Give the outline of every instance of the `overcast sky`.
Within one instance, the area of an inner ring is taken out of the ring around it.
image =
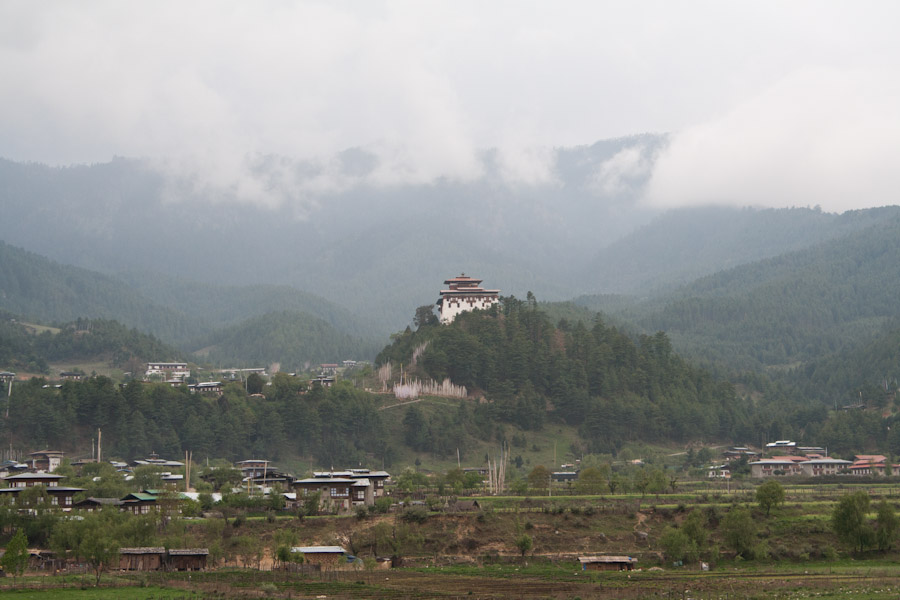
[[[438,177],[466,179],[480,175],[479,150],[497,148],[508,179],[527,184],[553,180],[546,163],[550,148],[645,132],[673,134],[671,146],[657,159],[645,201],[664,206],[715,202],[742,205],[821,205],[826,211],[896,203],[900,184],[900,3],[892,1],[612,2],[436,1],[386,2],[63,1],[3,0],[0,11],[0,157],[57,164],[104,162],[117,155],[183,165],[215,184],[229,185],[245,167],[246,157],[272,153],[296,159],[324,159],[349,147],[362,147],[378,155],[381,162],[371,181],[429,181]],[[623,169],[646,158],[634,153],[616,158]]]

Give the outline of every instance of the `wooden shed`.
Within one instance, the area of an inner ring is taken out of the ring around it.
[[[119,548],[119,569],[124,570],[147,571],[156,571],[162,569],[166,552],[164,547],[138,547],[134,548]]]
[[[207,548],[193,548],[189,549],[171,549],[168,551],[167,566],[169,570],[186,571],[202,570],[206,568],[209,551]]]
[[[578,559],[582,566],[582,570],[617,571],[627,570],[629,571],[634,569],[637,559],[629,556],[604,556],[583,556]]]

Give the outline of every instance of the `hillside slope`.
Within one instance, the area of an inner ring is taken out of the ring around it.
[[[647,331],[664,330],[670,335],[675,346],[689,355],[737,369],[790,366],[839,351],[852,344],[866,341],[884,330],[892,320],[900,316],[900,304],[896,300],[900,292],[900,219],[891,209],[878,224],[806,249],[738,267],[699,279],[691,284],[617,310],[614,314],[630,320]],[[604,298],[580,298],[579,303],[594,309],[604,310]]]

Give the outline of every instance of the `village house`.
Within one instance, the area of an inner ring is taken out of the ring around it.
[[[213,382],[203,382],[189,385],[188,388],[192,393],[209,394],[219,394],[223,391],[223,386],[222,382],[215,381]]]
[[[84,373],[72,371],[64,371],[60,373],[60,379],[67,381],[81,381],[85,377]]]
[[[291,552],[297,554],[302,554],[305,562],[311,564],[327,567],[337,567],[347,563],[349,555],[346,550],[339,546],[300,546],[291,548]]]
[[[739,459],[743,456],[745,456],[749,459],[755,458],[759,454],[747,447],[731,447],[723,452],[723,456],[726,461],[730,461]]]
[[[382,471],[371,471],[367,469],[352,469],[343,471],[314,472],[313,477],[294,481],[291,486],[296,490],[298,503],[315,494],[319,493],[319,510],[334,512],[346,512],[357,506],[370,506],[374,505],[375,498],[385,495],[385,483],[390,477],[389,473]]]
[[[324,388],[329,388],[333,386],[335,379],[333,376],[319,376],[309,380],[309,386],[318,385]]]
[[[9,496],[13,505],[17,504],[17,500],[20,493],[29,488],[40,487],[47,493],[50,508],[58,508],[64,511],[68,511],[72,509],[74,495],[85,490],[83,488],[65,487],[59,485],[59,481],[66,477],[48,473],[36,473],[26,472],[4,477],[3,481],[8,487],[0,488],[0,497]]]
[[[33,452],[29,454],[29,460],[30,466],[33,471],[51,473],[57,469],[62,463],[64,457],[64,453],[60,451],[48,450]]]
[[[3,371],[0,374],[0,384],[3,384],[5,386],[9,384],[15,380],[16,375],[17,374],[13,372]]]
[[[855,455],[854,460],[847,468],[852,475],[861,476],[884,476],[886,471],[887,456],[882,455]],[[898,474],[898,469],[900,465],[892,463],[892,473]]]
[[[124,502],[120,499],[116,498],[92,497],[88,497],[74,504],[72,509],[90,512],[99,511],[108,506],[121,507]]]
[[[748,463],[751,468],[751,477],[762,478],[776,476],[800,476],[813,477],[839,474],[843,470],[851,465],[850,461],[813,455],[813,457],[799,456],[780,456]]]
[[[191,372],[186,362],[148,362],[145,374],[148,378],[156,375],[160,375],[168,382],[182,382],[191,376]]]
[[[240,470],[242,475],[242,479],[258,477],[264,476],[269,469],[269,461],[260,459],[248,459],[234,463],[236,468]]]
[[[802,457],[780,456],[747,463],[751,466],[751,476],[758,478],[776,476],[793,476],[802,474],[802,470],[798,465],[798,458],[805,461]]]
[[[351,501],[351,491],[356,481],[352,479],[339,477],[314,477],[305,479],[294,481],[293,486],[296,491],[298,502],[319,493],[319,510],[329,512],[348,512],[356,502],[359,494],[358,488],[353,494],[354,498]]]
[[[790,454],[796,453],[797,443],[789,440],[777,440],[779,441],[771,442],[766,444],[766,452],[784,452]]]

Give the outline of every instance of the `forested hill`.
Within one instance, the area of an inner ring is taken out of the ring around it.
[[[114,320],[179,347],[184,355],[199,349],[208,348],[204,354],[213,360],[244,364],[327,362],[344,358],[371,359],[384,339],[373,332],[377,329],[353,315],[347,309],[314,295],[286,286],[227,286],[188,281],[157,274],[131,274],[121,279],[62,264],[0,242],[0,308],[20,319],[56,325],[82,319]],[[32,357],[36,364],[55,358],[39,354]]]
[[[845,212],[841,214],[825,213],[818,209],[802,208],[768,209],[737,209],[726,207],[704,207],[673,210],[599,251],[594,259],[581,275],[585,287],[607,293],[646,294],[690,282],[698,278],[741,265],[799,250],[859,231],[900,215],[899,206]]]
[[[890,328],[892,321],[900,315],[900,219],[889,211],[882,221],[860,231],[805,249],[711,275],[661,297],[634,303],[631,307],[613,311],[616,316],[630,321],[647,331],[666,330],[679,351],[705,361],[739,370],[771,366],[790,367],[834,353],[857,343],[863,343]],[[581,298],[577,302],[596,310],[607,308],[603,298]]]
[[[63,265],[44,257],[9,245],[0,240],[0,308],[26,319],[47,323],[65,323],[81,318],[113,319],[170,341],[199,336],[204,331],[205,324],[176,311],[150,301],[115,278],[77,267]]]
[[[378,329],[343,307],[318,296],[287,285],[241,285],[212,284],[194,280],[188,280],[154,272],[129,272],[117,276],[153,302],[171,308],[216,328],[236,325],[248,319],[275,312],[289,311],[307,313],[330,324],[337,330],[352,336],[374,341]]]
[[[488,401],[482,410],[491,418],[516,424],[527,429],[540,429],[547,420],[557,419],[580,426],[580,432],[592,452],[612,452],[624,441],[634,439],[666,441],[701,439],[750,439],[749,416],[751,408],[739,400],[730,384],[715,381],[709,374],[688,364],[673,352],[666,334],[659,333],[634,340],[598,319],[589,327],[582,323],[553,325],[533,301],[524,302],[508,296],[490,310],[464,313],[450,325],[422,324],[416,331],[408,330],[382,351],[377,360],[380,365],[389,361],[409,365],[414,351],[427,343],[409,376],[429,377],[439,381],[448,376],[454,383],[485,394]]]
[[[178,352],[153,337],[128,328],[114,321],[98,319],[82,319],[64,324],[54,332],[47,328],[38,334],[31,326],[21,323],[10,314],[0,311],[0,369],[10,369],[36,373],[49,374],[49,363],[62,361],[81,362],[96,360],[103,360],[114,366],[129,370],[141,369],[146,361],[172,361],[180,357]]]
[[[373,341],[356,338],[339,331],[329,323],[310,314],[290,311],[280,311],[248,319],[238,325],[221,330],[210,337],[196,354],[205,361],[224,366],[248,366],[269,365],[278,361],[284,371],[309,370],[310,366],[323,362],[339,362],[344,359],[368,360],[377,352],[379,344]]]

